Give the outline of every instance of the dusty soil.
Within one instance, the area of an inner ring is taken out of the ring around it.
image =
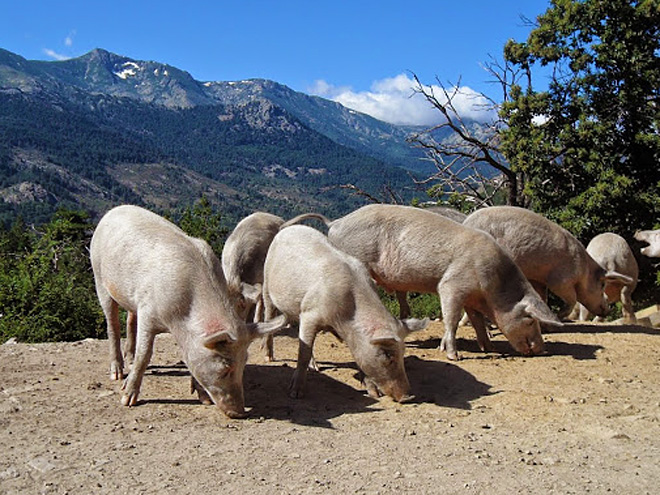
[[[320,335],[315,351],[322,372],[310,372],[306,399],[288,399],[287,388],[295,363],[297,342],[290,334],[275,337],[278,361],[267,365],[257,344],[253,345],[245,379],[249,420],[228,420],[213,406],[202,406],[189,393],[189,378],[170,335],[158,336],[154,358],[144,380],[139,404],[131,409],[120,405],[119,384],[108,379],[107,341],[31,345],[10,343],[0,347],[0,493],[180,493],[533,493],[658,493],[660,482],[660,330],[641,327],[579,326],[546,336],[550,356],[528,358],[515,355],[501,335],[495,336],[495,346],[503,355],[478,353],[472,328],[459,329],[459,346],[465,359],[451,363],[436,349],[443,326],[435,322],[427,331],[409,336],[406,366],[417,402],[401,405],[388,399],[374,400],[365,395],[347,348],[329,335]]]

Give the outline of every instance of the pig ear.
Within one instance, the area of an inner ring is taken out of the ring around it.
[[[220,346],[225,344],[232,343],[236,341],[235,337],[227,331],[221,331],[215,333],[208,336],[203,339],[202,344],[207,348],[211,350],[216,350]]]
[[[528,316],[539,322],[539,324],[544,332],[549,332],[554,331],[558,331],[564,326],[558,318],[553,315],[555,314],[549,313],[548,315],[542,314],[532,306],[527,306],[525,310]],[[548,307],[548,312],[550,312]]]
[[[250,336],[250,340],[273,333],[279,330],[287,324],[287,319],[285,315],[281,315],[264,323],[250,323],[246,325]]]
[[[243,298],[252,303],[256,304],[258,300],[262,293],[262,284],[253,284],[255,285],[245,283],[241,283],[241,294]]]
[[[379,329],[374,331],[370,339],[370,342],[375,345],[384,346],[391,346],[401,342],[401,338],[393,332],[389,331],[385,329]]]
[[[558,332],[565,327],[562,322],[558,321],[539,318],[535,318],[540,324],[542,333]]]
[[[402,320],[401,321],[408,334],[413,332],[424,330],[428,326],[430,322],[430,318],[425,318],[421,320],[414,318]]]
[[[605,280],[612,282],[619,282],[623,284],[628,285],[632,283],[633,279],[630,277],[615,271],[610,271],[605,274]]]

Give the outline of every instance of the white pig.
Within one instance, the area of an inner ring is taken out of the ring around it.
[[[631,295],[637,284],[639,273],[638,265],[633,253],[625,239],[617,234],[607,232],[597,235],[588,244],[586,250],[598,264],[609,271],[614,271],[625,275],[631,278],[631,283],[627,284],[620,281],[606,281],[605,290],[609,304],[621,301],[624,323],[636,324],[636,319],[632,303]],[[579,317],[582,321],[589,319],[589,312],[583,305],[579,304]]]
[[[133,406],[137,401],[143,376],[152,354],[154,338],[159,333],[170,331],[180,347],[183,358],[193,377],[221,410],[229,417],[245,417],[242,379],[250,341],[261,334],[279,329],[284,322],[284,318],[262,325],[246,325],[239,317],[230,301],[220,262],[205,241],[190,237],[177,227],[161,217],[140,207],[125,205],[112,209],[101,219],[92,237],[90,253],[98,297],[106,318],[111,360],[111,378],[120,379],[123,375],[123,359],[119,348],[120,334],[118,308],[122,307],[137,316],[136,352],[131,370],[123,385],[122,405]]]
[[[644,255],[648,257],[660,257],[660,230],[647,230],[645,231],[638,231],[635,235],[635,240],[646,242],[650,245],[642,248],[641,248],[640,252]]]
[[[566,306],[560,313],[560,318],[565,317],[578,301],[592,313],[598,316],[605,316],[609,311],[609,304],[604,290],[606,282],[632,283],[631,278],[614,271],[607,271],[596,262],[587,252],[583,245],[567,230],[539,214],[523,208],[508,206],[494,206],[475,211],[464,221],[463,225],[484,231],[493,236],[498,243],[507,249],[516,263],[538,292],[544,298],[548,289],[565,302]]]
[[[426,328],[429,319],[399,321],[393,317],[383,305],[368,272],[361,262],[333,247],[322,233],[310,227],[298,225],[282,229],[273,240],[266,259],[263,294],[267,318],[277,309],[292,321],[299,321],[299,352],[297,366],[290,387],[290,395],[295,398],[303,396],[308,367],[317,333],[323,330],[331,330],[348,345],[359,367],[366,374],[365,383],[370,396],[378,396],[382,393],[390,396],[396,401],[409,401],[409,384],[404,367],[404,339],[409,332]]]
[[[456,209],[446,206],[441,206],[436,205],[425,207],[424,210],[437,214],[454,221],[461,224],[465,219],[468,216]],[[400,309],[399,316],[401,318],[408,318],[411,314],[411,310],[407,298],[407,292],[397,291],[395,293]]]
[[[241,220],[236,226],[225,242],[221,257],[223,270],[229,291],[238,301],[237,309],[243,318],[248,318],[254,309],[252,321],[257,322],[263,321],[263,306],[261,292],[263,281],[263,269],[268,248],[284,220],[278,216],[263,212],[256,212]]]
[[[496,323],[514,348],[525,355],[544,353],[540,324],[559,325],[558,321],[505,251],[487,234],[464,226],[437,214],[407,206],[375,204],[363,207],[338,220],[330,221],[317,214],[305,214],[286,222],[285,226],[309,218],[318,218],[329,226],[328,237],[331,243],[364,263],[378,284],[390,291],[436,292],[440,296],[445,332],[440,345],[450,359],[459,359],[454,336],[464,307],[475,329],[481,350],[492,350],[483,315]]]

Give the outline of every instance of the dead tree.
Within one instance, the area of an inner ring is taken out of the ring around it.
[[[448,89],[437,79],[440,94],[436,94],[434,87],[425,85],[413,74],[416,85],[413,89],[415,94],[420,94],[443,115],[443,122],[435,126],[410,136],[408,141],[425,152],[428,159],[433,162],[438,171],[424,180],[414,182],[421,184],[430,184],[448,194],[456,193],[474,204],[474,208],[494,204],[494,200],[500,191],[505,192],[507,204],[524,206],[524,198],[522,194],[523,178],[511,170],[499,149],[499,130],[503,124],[497,119],[489,124],[477,126],[465,121],[457,109],[454,102],[458,96],[462,96],[459,83]],[[509,68],[492,62],[486,69],[503,88],[504,100],[507,96],[507,89],[518,74],[511,73]],[[444,133],[447,129],[451,131],[450,137],[439,141],[433,137]],[[493,100],[482,94],[491,108],[496,108],[497,104]]]

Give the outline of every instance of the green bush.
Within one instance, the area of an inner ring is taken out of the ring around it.
[[[417,318],[423,318],[428,317],[433,319],[442,318],[441,308],[439,298],[437,294],[423,293],[408,293],[408,300],[411,311],[411,316]],[[399,305],[395,295],[387,293],[382,289],[378,289],[382,302],[391,313],[398,318],[399,314]]]
[[[9,231],[0,234],[0,343],[12,338],[25,342],[72,341],[90,337],[100,337],[104,335],[103,315],[97,301],[88,253],[89,240],[92,228],[85,213],[59,209],[50,223],[44,226],[42,233],[35,230],[27,232],[20,218]]]

